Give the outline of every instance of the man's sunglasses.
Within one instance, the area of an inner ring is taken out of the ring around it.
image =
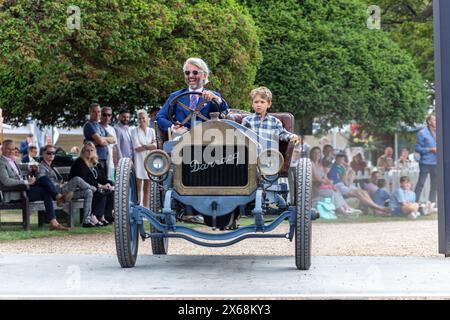
[[[55,152],[46,152],[47,155],[54,155],[57,153]]]
[[[203,73],[203,71],[199,71],[195,70],[194,71],[184,71],[184,74],[187,76],[189,76],[191,73],[192,72],[193,75],[196,76],[200,73]]]
[[[110,114],[102,113],[102,116],[105,117],[112,117],[112,114]]]

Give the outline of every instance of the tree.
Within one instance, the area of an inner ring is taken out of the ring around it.
[[[79,0],[75,2],[80,10],[80,29],[72,29],[78,12],[67,9],[74,2],[70,0],[51,1],[41,0],[9,0],[2,3],[0,10],[0,103],[4,110],[4,118],[13,123],[25,122],[27,115],[39,120],[44,125],[80,126],[84,122],[88,107],[93,100],[117,109],[125,104],[132,109],[148,105],[161,105],[171,92],[185,86],[181,66],[189,56],[199,56],[207,62],[212,72],[209,87],[220,91],[231,105],[239,105],[246,99],[253,83],[261,56],[255,24],[246,8],[231,0],[163,0],[157,1],[135,0]]]
[[[415,67],[410,56],[389,38],[386,32],[367,28],[367,6],[356,0],[322,1],[305,0],[301,1],[287,0],[274,2],[269,0],[250,0],[245,2],[249,8],[260,30],[260,38],[263,61],[258,70],[256,81],[258,85],[264,85],[270,88],[274,94],[274,109],[292,112],[307,124],[317,117],[324,129],[346,124],[354,120],[369,130],[387,132],[402,122],[410,124],[423,120],[427,109],[426,91],[424,81]]]
[[[416,66],[419,70],[431,89],[434,89],[434,66],[433,13],[432,0],[378,0],[377,3],[381,10],[381,23],[383,30],[387,31],[393,40],[403,49],[409,52]],[[372,4],[373,1],[366,0],[367,5]]]

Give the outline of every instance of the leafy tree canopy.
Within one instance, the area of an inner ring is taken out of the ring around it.
[[[434,45],[432,0],[381,0],[375,1],[366,0],[367,5],[375,3],[381,8],[381,25],[382,29],[388,31],[392,39],[402,48],[409,52],[416,66],[427,81],[432,89],[433,88],[434,78]]]
[[[83,125],[89,104],[96,101],[114,108],[125,105],[132,109],[147,105],[158,105],[165,101],[170,92],[185,86],[181,66],[188,57],[195,56],[203,58],[208,64],[212,72],[209,87],[220,91],[231,105],[239,105],[245,102],[254,82],[257,65],[262,61],[255,25],[247,9],[232,0],[161,0],[157,1],[135,0],[77,0],[76,5],[80,8],[81,28],[73,30],[67,27],[67,20],[73,13],[66,9],[75,2],[68,0],[51,1],[45,0],[8,0],[0,2],[0,103],[7,121],[21,124],[29,115],[45,124],[73,126]]]
[[[424,120],[427,108],[426,92],[424,82],[408,53],[400,49],[383,30],[369,29],[367,25],[367,5],[357,0],[343,0],[329,1],[305,0],[301,1],[291,0],[276,1],[266,0],[242,0],[249,8],[260,30],[261,49],[263,54],[263,62],[258,70],[256,81],[258,85],[266,85],[274,94],[273,108],[277,110],[290,111],[307,124],[314,118],[319,118],[323,128],[341,126],[354,120],[368,129],[381,132],[388,132],[402,122],[409,124]]]

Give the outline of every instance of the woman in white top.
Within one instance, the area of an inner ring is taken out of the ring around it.
[[[140,191],[143,183],[143,197],[139,196],[139,202],[143,199],[142,205],[148,208],[149,206],[150,184],[150,180],[144,166],[144,159],[150,152],[152,150],[156,149],[155,131],[148,126],[149,122],[148,113],[144,110],[138,110],[137,114],[138,120],[138,126],[131,131],[132,144],[135,152],[134,157],[135,168],[137,181],[137,186],[140,196]]]

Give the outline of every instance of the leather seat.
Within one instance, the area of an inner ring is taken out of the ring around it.
[[[288,171],[289,169],[294,147],[293,143],[286,141],[280,141],[279,146],[279,150],[282,154],[284,158],[284,165],[280,173],[280,176],[287,176]],[[281,121],[285,129],[290,132],[293,132],[294,125],[295,121],[294,117],[291,113],[283,112],[277,113],[268,113]],[[228,119],[237,122],[241,125],[243,118],[251,114],[247,113],[230,113],[225,117]]]

